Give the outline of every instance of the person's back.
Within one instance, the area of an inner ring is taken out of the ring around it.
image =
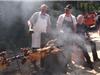
[[[90,26],[88,27],[95,25],[96,19],[95,21],[96,14],[94,13],[88,13],[88,14],[85,18],[84,16],[84,21],[85,25]]]

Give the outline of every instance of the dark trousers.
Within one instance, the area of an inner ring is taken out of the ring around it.
[[[88,64],[86,66],[91,68],[92,69],[93,69],[93,65],[90,59],[90,57],[88,53],[87,48],[83,45],[84,46],[79,46],[82,50],[84,56],[86,60],[86,64]]]
[[[90,64],[91,64],[90,56],[89,55],[87,49],[84,45],[82,47],[81,45],[79,46],[82,50],[82,51],[87,63]]]
[[[89,41],[91,46],[92,53],[93,57],[93,59],[95,62],[98,58],[97,52],[96,49],[96,43],[92,41]]]
[[[89,32],[86,33],[89,39],[85,40],[88,41],[91,47],[93,58],[94,62],[95,61],[99,58],[98,57],[96,49],[96,43],[90,39],[90,35],[87,33]]]
[[[41,48],[45,47],[48,41],[51,41],[49,40],[53,39],[51,34],[49,33],[41,33]]]
[[[90,35],[86,32],[87,38],[85,40],[90,44],[92,52],[94,62],[95,61],[99,58],[98,57],[96,50],[96,43],[90,39]],[[90,60],[90,58],[87,52],[87,48],[86,50],[84,46],[84,48],[80,47],[83,49],[83,53],[87,60]],[[83,36],[84,36],[84,35],[83,34]]]
[[[45,47],[48,41],[52,40],[53,39],[50,33],[41,33],[41,48]],[[44,67],[44,62],[45,58],[42,58],[40,62],[41,62],[41,67]]]

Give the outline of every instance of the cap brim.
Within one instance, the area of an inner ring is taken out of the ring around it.
[[[66,10],[71,10],[68,8],[63,8]]]

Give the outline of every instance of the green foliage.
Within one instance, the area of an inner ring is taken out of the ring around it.
[[[78,6],[79,10],[84,11],[98,11],[100,7],[100,6],[99,2],[95,2],[89,1],[91,2],[87,1],[89,2],[82,2],[78,3]]]

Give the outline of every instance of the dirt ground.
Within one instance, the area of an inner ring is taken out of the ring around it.
[[[0,72],[0,75],[36,75],[34,74],[32,74],[33,68],[34,67],[30,65],[32,64],[26,63],[25,65],[21,65],[19,62],[21,61],[17,62],[19,61],[14,61],[16,62],[13,62],[9,68],[8,68],[6,72]],[[88,69],[90,68],[85,68],[81,66],[77,65],[79,66],[76,65],[76,67],[72,67],[73,70],[69,72],[68,72],[65,74],[53,74],[56,75],[100,75],[100,60],[99,62],[95,62],[94,65],[94,69],[92,70]],[[97,50],[97,52],[100,59],[100,37],[97,32],[94,33],[90,33],[91,37],[92,40],[96,42]],[[90,49],[89,54],[90,55],[92,62],[93,60],[92,53]],[[43,75],[41,74],[36,74],[38,75]],[[14,64],[18,63],[17,64],[17,65]],[[47,73],[46,75],[48,75]]]
[[[68,74],[69,75],[100,75],[100,60],[99,62],[95,62],[94,65],[94,69],[92,70],[87,69],[89,68],[85,69],[82,69],[82,67],[74,69],[75,70]],[[98,56],[100,59],[100,37],[98,33],[96,32],[92,33],[90,33],[91,37],[92,40],[96,42],[97,50]],[[89,51],[89,55],[90,55],[92,62],[93,60],[92,53],[93,52]],[[81,69],[80,70],[80,68],[81,68]]]

